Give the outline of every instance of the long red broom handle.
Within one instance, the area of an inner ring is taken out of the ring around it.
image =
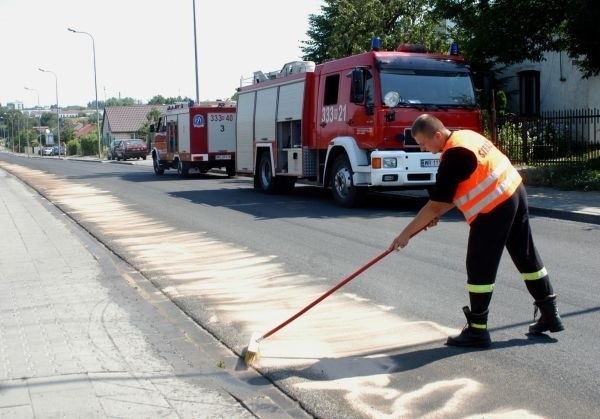
[[[393,251],[393,249],[387,249],[379,255],[374,258],[366,264],[340,282],[297,313],[285,321],[264,334],[260,339],[260,341],[270,336],[278,331],[305,313],[330,295],[343,286]],[[425,226],[411,236],[412,237],[426,228]]]

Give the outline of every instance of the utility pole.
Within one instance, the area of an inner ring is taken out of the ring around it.
[[[41,131],[40,133],[41,125],[41,111],[38,116],[39,117],[38,130],[37,128],[38,136],[38,147],[40,151],[41,149]],[[24,87],[24,89],[32,91],[35,91],[37,95],[37,110],[40,111],[40,107],[39,92],[37,89],[30,88],[28,87]]]
[[[198,63],[197,40],[196,19],[196,15],[195,0],[193,0],[193,17],[194,39],[194,47],[195,67],[195,71],[196,93],[196,104],[199,104],[199,92],[198,69]]]

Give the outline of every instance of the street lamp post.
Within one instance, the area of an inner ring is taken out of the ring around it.
[[[20,117],[17,121],[18,133],[18,138],[19,142],[18,147],[18,152],[21,153],[22,151],[21,139],[22,135],[20,124]],[[27,126],[24,128],[27,129]]]
[[[37,128],[38,134],[38,147],[41,151],[41,134],[40,130],[41,124],[41,112],[39,113],[39,117],[38,130]],[[36,92],[37,96],[37,104],[38,112],[40,107],[39,92],[37,89],[30,88],[28,87],[24,87],[25,90],[34,91]]]
[[[99,118],[99,113],[98,96],[97,83],[96,62],[95,45],[95,41],[93,37],[90,33],[82,31],[78,31],[68,27],[68,30],[74,33],[78,33],[87,35],[91,38],[92,42],[93,52],[94,76],[95,94],[95,98],[97,126],[98,148],[98,155],[101,160],[101,140]]]
[[[58,80],[57,75],[53,71],[47,70],[40,68],[38,68],[39,71],[53,74],[55,78],[55,85],[56,101],[57,123],[58,145],[58,157],[60,160],[60,154],[61,156],[60,149],[61,144],[60,139],[60,117],[59,110],[58,89]]]
[[[194,40],[194,47],[195,67],[195,71],[196,93],[196,104],[199,104],[199,92],[198,69],[198,60],[197,41],[196,18],[196,4],[195,0],[193,0],[193,18]]]
[[[14,119],[11,115],[10,122],[11,124],[10,129],[10,133],[9,135],[12,149],[13,153],[15,152],[14,141]]]

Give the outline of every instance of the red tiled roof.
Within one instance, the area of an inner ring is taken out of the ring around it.
[[[162,113],[165,109],[167,105],[135,105],[131,106],[117,106],[105,108],[104,124],[108,123],[111,133],[130,132],[135,132],[139,130],[147,120],[146,116],[153,108],[157,108]]]
[[[87,134],[88,134],[95,129],[95,125],[93,124],[87,124],[85,125],[74,133],[74,136],[77,138],[81,137]]]

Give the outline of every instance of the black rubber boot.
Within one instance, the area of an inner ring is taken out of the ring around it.
[[[538,334],[548,331],[553,332],[558,332],[564,330],[564,327],[559,314],[556,304],[556,295],[551,295],[542,300],[534,301],[535,310],[534,308],[534,322],[539,308],[541,314],[540,317],[536,322],[529,325],[529,333]]]
[[[487,319],[489,310],[479,314],[471,312],[468,306],[464,306],[463,311],[467,319],[467,324],[459,335],[451,337],[448,337],[446,344],[450,346],[473,347],[483,348],[491,346],[491,340],[489,332],[487,329]]]

